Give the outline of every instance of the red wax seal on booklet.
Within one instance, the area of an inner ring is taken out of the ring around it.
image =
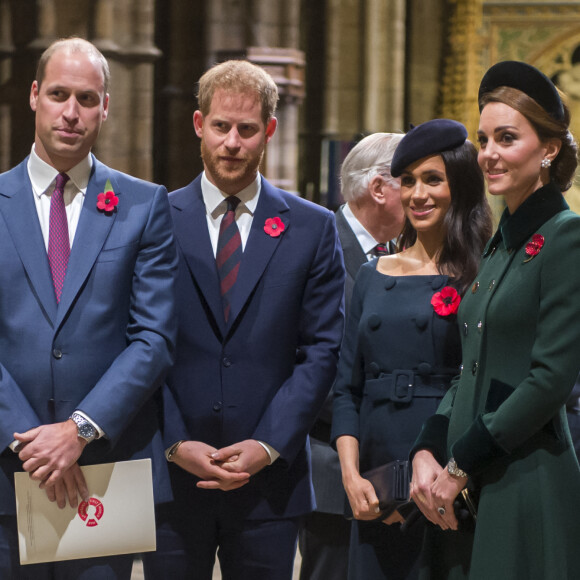
[[[98,525],[98,521],[102,518],[104,511],[104,507],[101,501],[92,497],[87,501],[81,502],[78,508],[78,513],[81,519],[86,522],[86,527],[94,527]],[[89,518],[89,510],[91,514]]]

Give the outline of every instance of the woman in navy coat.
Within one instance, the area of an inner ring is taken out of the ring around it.
[[[493,66],[483,78],[480,90],[479,160],[492,195],[503,195],[507,206],[496,232],[485,250],[479,272],[459,309],[464,371],[447,394],[436,415],[428,420],[415,449],[411,496],[436,527],[429,528],[425,552],[428,557],[422,577],[441,579],[498,580],[570,580],[580,578],[580,474],[566,420],[565,405],[580,369],[580,217],[569,210],[561,194],[570,186],[577,163],[577,148],[569,129],[569,114],[552,82],[538,70],[522,62],[506,61]],[[468,479],[480,492],[475,533],[458,530],[451,504]]]
[[[378,500],[373,486],[361,473],[394,460],[406,459],[424,420],[435,411],[459,367],[460,347],[455,313],[461,295],[476,273],[480,254],[491,232],[490,212],[485,198],[482,174],[477,165],[475,147],[466,140],[467,132],[461,123],[440,118],[415,127],[400,141],[390,171],[395,178],[401,175],[401,199],[405,213],[405,223],[399,244],[402,252],[363,264],[356,281],[337,376],[332,437],[339,452],[343,481],[355,520],[351,536],[349,580],[402,579],[415,578],[418,570],[417,561],[421,546],[422,528],[418,525],[402,535],[399,524],[388,526],[379,519]]]

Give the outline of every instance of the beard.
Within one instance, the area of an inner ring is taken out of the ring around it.
[[[256,177],[263,155],[263,150],[258,154],[254,156],[246,156],[242,157],[236,156],[236,163],[231,163],[220,158],[224,155],[228,156],[228,153],[222,150],[210,151],[202,138],[201,145],[201,155],[206,173],[211,182],[224,192],[230,194],[237,193],[249,185]]]

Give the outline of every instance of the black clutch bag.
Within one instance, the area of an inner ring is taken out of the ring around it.
[[[403,505],[409,501],[410,466],[408,461],[403,461],[397,460],[372,469],[361,474],[362,477],[370,481],[374,488],[379,502],[380,513],[376,519],[384,519],[399,507]]]

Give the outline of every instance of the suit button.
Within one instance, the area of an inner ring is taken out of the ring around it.
[[[464,323],[463,327],[464,331],[464,335],[467,336],[468,334],[468,324],[466,323]]]
[[[478,362],[474,362],[472,368],[472,375],[474,375],[475,376],[477,372],[479,364]]]
[[[495,279],[492,279],[488,287],[488,290],[491,291],[495,285],[496,281]]]
[[[222,360],[224,367],[230,367],[232,363],[231,364],[231,360],[227,357],[223,357],[223,360]]]
[[[477,328],[480,333],[482,332],[483,328],[483,324],[481,320],[477,323]]]
[[[472,294],[474,294],[478,291],[480,284],[477,280],[473,285],[471,290],[472,292]]]
[[[222,403],[220,402],[216,402],[215,404],[214,402],[213,409],[216,413],[217,412],[221,411],[222,407]]]
[[[63,355],[62,351],[58,349],[54,348],[56,349],[53,349],[53,357],[57,359],[61,359]]]

